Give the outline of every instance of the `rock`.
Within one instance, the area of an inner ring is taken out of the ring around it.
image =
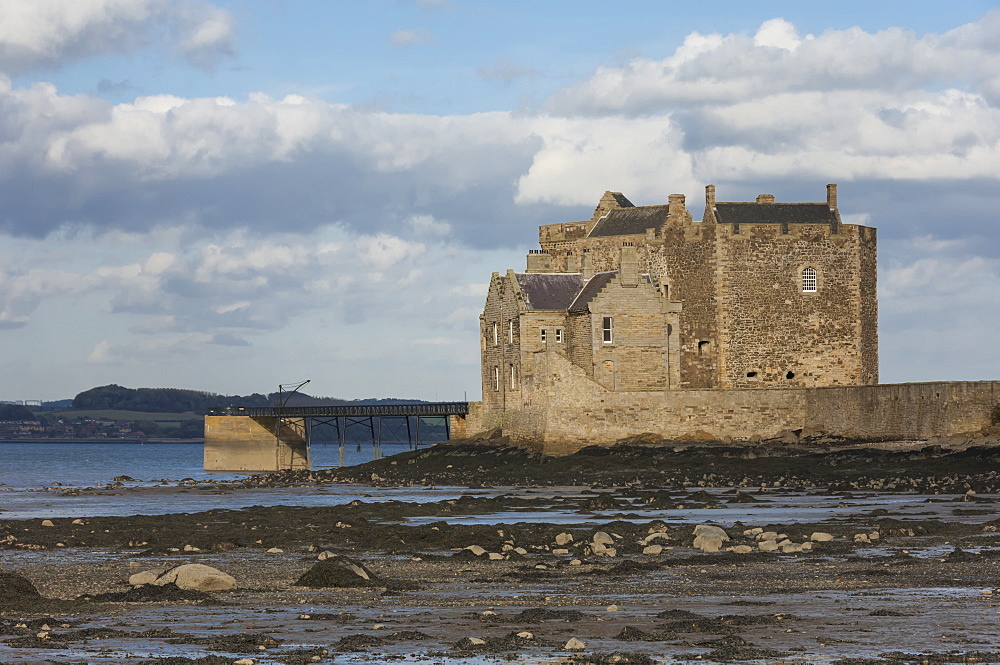
[[[557,555],[567,555],[569,554],[569,550],[565,548],[556,548],[552,550],[552,554]]]
[[[716,526],[704,524],[701,524],[696,526],[693,533],[696,537],[701,536],[705,536],[711,538],[717,538],[723,541],[727,541],[731,539],[726,532],[721,528]]]
[[[492,553],[492,552],[488,554],[489,561],[490,560],[503,560],[504,558],[503,554],[497,553]]]
[[[563,532],[558,534],[555,538],[555,544],[559,546],[564,546],[572,542],[573,542],[574,538],[572,534],[565,532]]]
[[[528,553],[526,549],[522,547],[515,547],[513,551],[518,554],[523,556],[528,554],[526,553]]]
[[[55,526],[53,522],[50,520],[46,519],[41,521],[41,526],[48,527],[53,527]]]
[[[534,634],[528,631],[522,631],[517,633],[517,637],[521,639],[528,640],[534,640]]]
[[[173,583],[181,590],[210,591],[217,591],[233,589],[237,586],[235,578],[215,568],[201,564],[184,564],[167,570],[154,581],[154,585],[161,586]]]
[[[834,540],[834,535],[824,532],[815,532],[810,535],[810,540],[814,542],[829,542]]]
[[[575,651],[582,650],[586,648],[586,644],[582,641],[576,638],[570,638],[564,646],[564,649],[570,651]]]
[[[571,566],[578,566],[582,565],[582,561],[579,559],[574,559],[569,562],[570,567]]]
[[[775,532],[771,531],[763,532],[763,531],[755,535],[755,538],[759,541],[772,540],[777,541],[780,535]]]
[[[800,547],[802,551],[808,551],[812,549],[814,544],[810,541],[808,541],[803,543],[798,547]]]
[[[255,661],[250,658],[241,658],[233,661],[233,665],[254,665]]]
[[[774,551],[778,550],[778,543],[774,540],[762,540],[758,542],[758,546],[759,550],[764,551]]]
[[[295,586],[352,588],[376,586],[377,577],[362,565],[345,557],[336,556],[317,562],[294,583]]]
[[[878,540],[880,537],[880,533],[876,531],[868,534],[869,540],[874,541],[874,540]]]
[[[720,551],[724,540],[716,536],[704,535],[698,535],[695,539],[693,545],[696,548],[708,553],[712,553]]]
[[[487,553],[486,549],[478,545],[470,545],[463,549],[470,551],[472,553],[477,556],[481,556]]]
[[[763,529],[759,527],[748,529],[743,532],[744,535],[749,536],[755,536],[759,534],[763,533]]]
[[[0,601],[12,601],[39,598],[40,594],[34,586],[28,579],[16,574],[0,572]]]
[[[606,611],[610,612],[614,612],[618,611],[618,606],[615,604],[610,604],[606,609]]]
[[[138,586],[146,584],[154,584],[158,577],[167,571],[165,568],[155,568],[134,574],[129,577],[128,583],[134,586]]]
[[[740,545],[728,548],[728,550],[737,554],[747,554],[753,552],[753,548],[748,545]]]
[[[328,559],[333,558],[337,556],[336,554],[328,550],[324,550],[316,557],[320,561],[324,561]]]
[[[605,546],[614,544],[614,540],[611,535],[606,532],[602,531],[597,531],[592,538],[592,542],[596,545],[605,545]]]
[[[591,552],[596,555],[603,555],[607,548],[604,544],[598,543],[593,543],[590,547]]]
[[[78,518],[71,521],[72,524],[77,525],[84,525],[86,524],[84,520]]]
[[[200,551],[200,548],[198,548],[189,544],[184,546],[183,551],[188,552],[196,552]]]
[[[612,547],[606,547],[603,554],[607,557],[617,557],[617,549]]]
[[[856,543],[862,543],[866,544],[870,543],[870,539],[868,535],[862,533],[860,534],[855,534],[853,540]]]
[[[787,542],[780,546],[783,553],[801,553],[802,549],[801,545],[789,542]]]
[[[664,532],[656,532],[650,534],[641,540],[640,543],[644,545],[648,545],[649,544],[656,540],[671,540],[668,534]]]
[[[275,554],[283,553],[285,551],[281,549],[276,547],[273,547],[266,550],[266,553]]]
[[[486,644],[485,639],[472,637],[473,638],[467,638],[469,644],[473,646],[481,646]]]
[[[644,547],[642,553],[645,555],[655,556],[661,554],[663,550],[663,546],[658,544],[648,545]]]

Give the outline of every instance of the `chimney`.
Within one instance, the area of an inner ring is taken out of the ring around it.
[[[676,222],[692,222],[690,214],[687,210],[685,204],[685,195],[681,194],[671,194],[668,198],[668,216],[671,221]]]
[[[527,256],[527,261],[526,272],[531,273],[545,273],[554,271],[552,257],[545,250],[537,249],[531,249]]]
[[[837,208],[837,184],[827,184],[827,201],[828,205],[832,210]]]
[[[716,222],[715,214],[716,192],[716,187],[713,185],[707,185],[705,188],[705,208],[703,216],[703,222],[712,223]]]
[[[771,204],[775,203],[775,196],[772,194],[761,194],[757,196],[756,203],[761,204]]]
[[[584,249],[581,259],[581,275],[584,283],[588,282],[594,275],[592,260],[589,250]]]
[[[632,242],[624,242],[621,251],[621,256],[619,274],[620,282],[623,287],[634,287],[638,285],[639,281],[638,263],[636,249]]]
[[[565,272],[570,273],[574,273],[579,272],[580,266],[579,257],[575,255],[572,251],[566,253],[565,264]]]

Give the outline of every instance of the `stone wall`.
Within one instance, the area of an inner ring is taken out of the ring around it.
[[[212,471],[251,471],[255,472],[276,471],[282,469],[308,468],[308,456],[304,429],[300,421],[283,419],[280,440],[275,436],[276,418],[253,418],[246,416],[205,416],[204,469]]]
[[[770,437],[782,431],[802,428],[867,440],[917,439],[975,431],[989,424],[991,410],[1000,400],[1000,382],[948,382],[804,388],[679,390],[613,392],[586,377],[584,372],[557,353],[536,354],[536,378],[521,407],[483,414],[485,427],[499,426],[517,442],[545,450],[549,454],[567,454],[587,445],[608,445],[617,440],[642,433],[653,433],[666,438],[724,439],[747,440],[757,437]]]

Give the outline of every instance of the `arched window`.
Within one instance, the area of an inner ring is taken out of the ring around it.
[[[801,278],[802,284],[802,292],[809,293],[817,292],[818,279],[817,281],[817,271],[810,267],[803,269]]]

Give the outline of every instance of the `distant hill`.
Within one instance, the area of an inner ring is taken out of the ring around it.
[[[80,393],[71,401],[75,410],[122,410],[152,413],[178,413],[191,412],[199,415],[228,406],[255,407],[271,406],[277,403],[277,392],[266,395],[255,393],[247,396],[231,395],[220,395],[201,391],[165,388],[143,388],[133,389],[112,384],[107,386],[96,387]],[[360,404],[418,404],[422,401],[396,398],[374,398],[355,400],[310,396],[302,393],[296,393],[286,402],[290,406],[314,406]]]

